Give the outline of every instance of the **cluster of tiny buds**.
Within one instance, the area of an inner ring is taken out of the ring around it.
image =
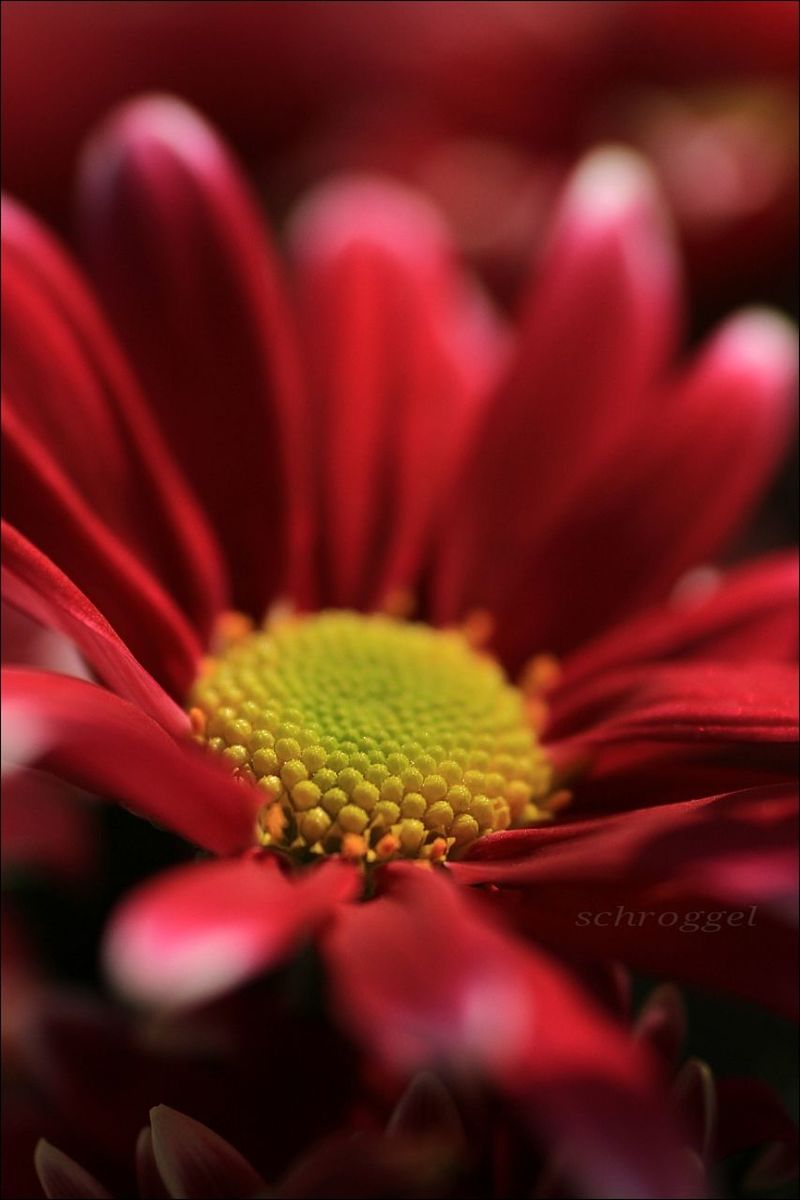
[[[210,662],[193,690],[191,715],[196,739],[227,761],[238,778],[257,787],[265,796],[257,820],[257,841],[308,856],[334,852],[369,863],[404,856],[438,861],[458,853],[484,834],[549,819],[560,799],[552,793],[551,765],[523,718],[521,699],[496,668],[474,654],[466,641],[436,642],[444,636],[424,627],[346,613],[282,623],[280,630],[256,631]],[[481,709],[462,700],[451,717],[448,709],[469,685],[490,693]],[[381,729],[365,718],[379,704],[389,706]],[[345,699],[329,701],[339,687]]]

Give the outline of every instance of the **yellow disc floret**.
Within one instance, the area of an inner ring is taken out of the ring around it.
[[[552,779],[551,767],[526,716],[522,694],[508,683],[496,661],[475,651],[462,633],[403,622],[388,616],[332,611],[309,617],[281,617],[262,630],[246,633],[207,663],[190,696],[197,739],[225,758],[239,777],[254,783],[265,795],[258,821],[259,841],[304,853],[337,852],[371,862],[398,856],[439,859],[463,849],[480,836],[547,818]]]

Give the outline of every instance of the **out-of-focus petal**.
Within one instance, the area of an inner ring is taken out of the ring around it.
[[[194,864],[176,869],[149,882],[130,895],[112,918],[104,955],[112,979],[130,997],[141,1002],[166,1006],[193,1004],[212,997],[281,961],[294,946],[328,919],[338,904],[355,894],[357,874],[342,862],[330,860],[293,881],[284,876],[273,857],[248,857]]]
[[[265,1182],[240,1153],[225,1140],[201,1123],[161,1103],[150,1111],[153,1151],[156,1164],[170,1196],[190,1200],[232,1200],[254,1196],[265,1190]]]
[[[407,1200],[422,1200],[426,1197],[450,1195],[451,1181],[458,1171],[457,1159],[452,1147],[437,1138],[437,1130],[414,1138],[382,1137],[371,1131],[357,1133],[347,1132],[327,1138],[302,1158],[269,1194],[279,1200],[306,1200],[310,1197],[331,1200],[345,1196],[350,1200],[391,1200],[400,1196]]]
[[[325,941],[336,1012],[351,1034],[391,1066],[408,1072],[432,1063],[454,1062],[482,1073],[520,1105],[528,1123],[553,1146],[566,1149],[572,1182],[587,1194],[634,1196],[688,1195],[687,1182],[669,1124],[658,1108],[651,1084],[650,1066],[633,1042],[591,1005],[551,961],[532,949],[523,949],[482,918],[469,901],[439,874],[402,865],[391,870],[389,890],[371,903],[341,909]]]
[[[626,150],[608,149],[594,153],[576,171],[563,198],[540,277],[535,278],[523,321],[518,354],[492,403],[487,406],[454,492],[436,579],[436,615],[441,620],[454,620],[468,608],[488,608],[501,624],[519,586],[532,577],[534,552],[577,491],[600,472],[614,451],[647,412],[645,401],[671,347],[676,299],[675,264],[654,184],[643,164]]]
[[[28,727],[38,766],[93,793],[115,799],[149,820],[165,825],[196,844],[218,853],[230,853],[246,848],[251,842],[255,814],[259,801],[256,790],[235,781],[208,756],[203,755],[188,739],[188,723],[185,743],[176,742],[158,723],[128,702],[91,683],[64,676],[10,667],[3,671],[3,719],[17,727]]]
[[[662,394],[660,406],[608,466],[602,479],[576,494],[569,513],[555,527],[534,563],[537,581],[499,632],[502,647],[510,660],[541,646],[561,654],[644,605],[658,601],[687,570],[713,558],[740,527],[784,454],[792,430],[797,369],[796,332],[781,314],[755,309],[735,315],[723,325],[683,376]]]
[[[137,705],[176,736],[186,731],[185,715],[135,658],[102,615],[87,598],[54,564],[15,529],[2,521],[2,583],[4,599],[41,623],[71,638],[100,678],[119,695]]]
[[[673,984],[662,984],[651,992],[637,1015],[633,1033],[648,1045],[657,1055],[669,1072],[674,1070],[683,1051],[686,1034],[687,1020],[684,1002],[680,992]]]
[[[796,940],[791,917],[796,886],[797,785],[785,783],[566,824],[499,835],[476,844],[470,860],[451,866],[460,883],[497,885],[491,898],[513,923],[545,943],[584,960],[618,958],[640,970],[730,991],[785,1012],[794,1012],[797,1003]]]
[[[322,603],[365,606],[413,584],[432,532],[433,520],[498,366],[500,346],[486,305],[459,274],[443,222],[421,197],[386,180],[354,177],[326,185],[305,202],[293,221],[293,242],[298,268],[302,323],[313,401],[309,451],[315,458],[316,502],[321,542],[318,551]]]
[[[170,1195],[159,1172],[153,1149],[153,1138],[151,1130],[148,1125],[142,1129],[137,1139],[135,1156],[138,1193],[142,1200],[168,1200]]]
[[[24,665],[42,668],[83,678],[90,678],[88,668],[71,641],[51,629],[46,628],[3,600],[0,604],[0,655],[3,665]]]
[[[588,677],[636,663],[693,658],[717,659],[725,662],[758,658],[795,662],[798,650],[798,559],[794,550],[771,555],[731,571],[727,576],[683,590],[668,603],[649,610],[594,640],[567,659],[555,693],[561,697]]]
[[[8,517],[32,542],[47,554],[106,617],[145,669],[174,695],[182,697],[193,680],[203,648],[189,622],[149,569],[94,511],[78,493],[43,443],[38,441],[12,411],[3,406],[3,500]]]
[[[99,846],[86,797],[42,772],[23,767],[3,773],[3,797],[0,813],[2,820],[2,860],[4,869],[31,869],[68,880],[73,884],[79,885],[94,878]]]
[[[115,113],[91,140],[83,162],[80,191],[84,238],[92,268],[124,341],[138,367],[157,416],[185,472],[206,505],[230,566],[236,605],[260,617],[269,599],[284,585],[287,543],[299,556],[307,552],[307,494],[310,459],[302,422],[302,402],[294,337],[261,217],[234,163],[212,129],[181,101],[155,96],[131,102]]]
[[[166,448],[130,370],[87,285],[56,242],[26,211],[3,199],[3,312],[4,384],[9,405],[33,437],[45,445],[86,502],[152,568],[204,634],[223,605],[225,588],[218,550],[201,511]],[[14,497],[20,512],[36,505],[36,498],[27,493]]]
[[[82,1167],[57,1148],[42,1138],[37,1145],[34,1158],[37,1172],[43,1190],[48,1200],[112,1200],[111,1194],[91,1175]]]
[[[716,1118],[717,1105],[715,1080],[712,1070],[706,1062],[700,1059],[690,1058],[683,1064],[673,1083],[672,1092],[673,1102],[676,1112],[680,1114],[688,1134],[690,1146],[704,1161],[708,1160]]]
[[[798,1173],[798,1132],[796,1124],[789,1116],[779,1096],[765,1082],[751,1078],[727,1078],[718,1081],[719,1111],[714,1150],[718,1160],[756,1146],[764,1146],[762,1152],[747,1172],[746,1187],[754,1193],[769,1190],[792,1181]]]

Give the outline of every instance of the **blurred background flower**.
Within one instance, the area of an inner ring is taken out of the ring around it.
[[[3,116],[4,186],[64,232],[71,230],[72,165],[84,137],[116,101],[146,90],[163,90],[186,98],[212,119],[249,165],[268,211],[279,227],[299,194],[334,170],[376,169],[422,188],[442,209],[462,251],[503,303],[513,305],[542,242],[552,204],[575,157],[598,141],[627,143],[649,157],[669,198],[681,241],[692,298],[690,334],[698,336],[739,303],[769,302],[796,313],[798,8],[796,0],[577,0],[546,2],[295,0],[262,3],[249,0],[106,0],[101,5],[87,0],[3,0]],[[778,481],[757,525],[756,540],[762,547],[796,540],[797,455]]]
[[[159,89],[179,94],[209,115],[256,172],[272,214],[280,214],[307,185],[336,167],[379,168],[424,187],[443,206],[464,247],[504,294],[513,293],[538,242],[556,186],[576,155],[598,139],[627,141],[650,156],[669,194],[690,258],[690,272],[710,316],[744,298],[783,301],[792,293],[792,240],[795,236],[797,13],[795,0],[650,0],[600,3],[316,2],[83,2],[6,0],[3,62],[5,186],[49,218],[66,220],[72,163],[82,138],[112,104],[135,92]]]

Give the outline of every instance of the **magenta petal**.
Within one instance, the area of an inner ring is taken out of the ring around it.
[[[184,1200],[233,1200],[254,1196],[265,1191],[265,1182],[239,1152],[220,1136],[199,1122],[162,1104],[151,1109],[152,1148],[156,1164],[170,1196]]]
[[[106,947],[106,960],[111,976],[121,989],[137,1001],[162,1005],[185,1005],[205,1000],[276,964],[330,916],[337,904],[353,895],[357,884],[356,873],[338,861],[325,862],[293,881],[282,874],[274,858],[248,858],[201,863],[173,870],[140,887],[126,899],[113,917]]]
[[[251,844],[255,813],[260,802],[256,790],[232,780],[226,770],[189,742],[187,719],[186,742],[176,741],[154,720],[128,702],[91,683],[69,677],[9,667],[3,671],[3,720],[29,744],[28,757],[55,775],[95,793],[115,799],[147,819],[164,825],[196,844],[218,853],[233,853]]]
[[[486,1075],[519,1106],[526,1120],[554,1146],[569,1148],[568,1171],[582,1195],[659,1196],[692,1194],[678,1151],[677,1137],[656,1098],[648,1062],[633,1042],[588,1002],[555,964],[532,948],[524,948],[485,920],[464,894],[442,875],[402,864],[389,870],[390,890],[368,904],[341,909],[324,942],[337,1016],[353,1036],[390,1066],[406,1072],[445,1062]]]
[[[84,233],[91,264],[174,452],[205,505],[230,563],[236,605],[260,618],[268,601],[285,583],[287,546],[301,554],[307,551],[308,524],[306,471],[311,468],[302,421],[303,407],[294,334],[260,213],[236,166],[213,130],[185,104],[167,97],[155,96],[133,101],[114,114],[95,136],[86,152],[80,186]]]
[[[186,722],[185,715],[135,658],[102,615],[69,579],[15,529],[2,521],[2,583],[4,599],[49,628],[54,629],[71,639],[100,678],[119,695],[137,705],[175,735],[185,732]]]
[[[48,1200],[112,1200],[111,1195],[99,1182],[77,1163],[44,1139],[40,1139],[35,1152],[35,1165],[40,1182]]]

